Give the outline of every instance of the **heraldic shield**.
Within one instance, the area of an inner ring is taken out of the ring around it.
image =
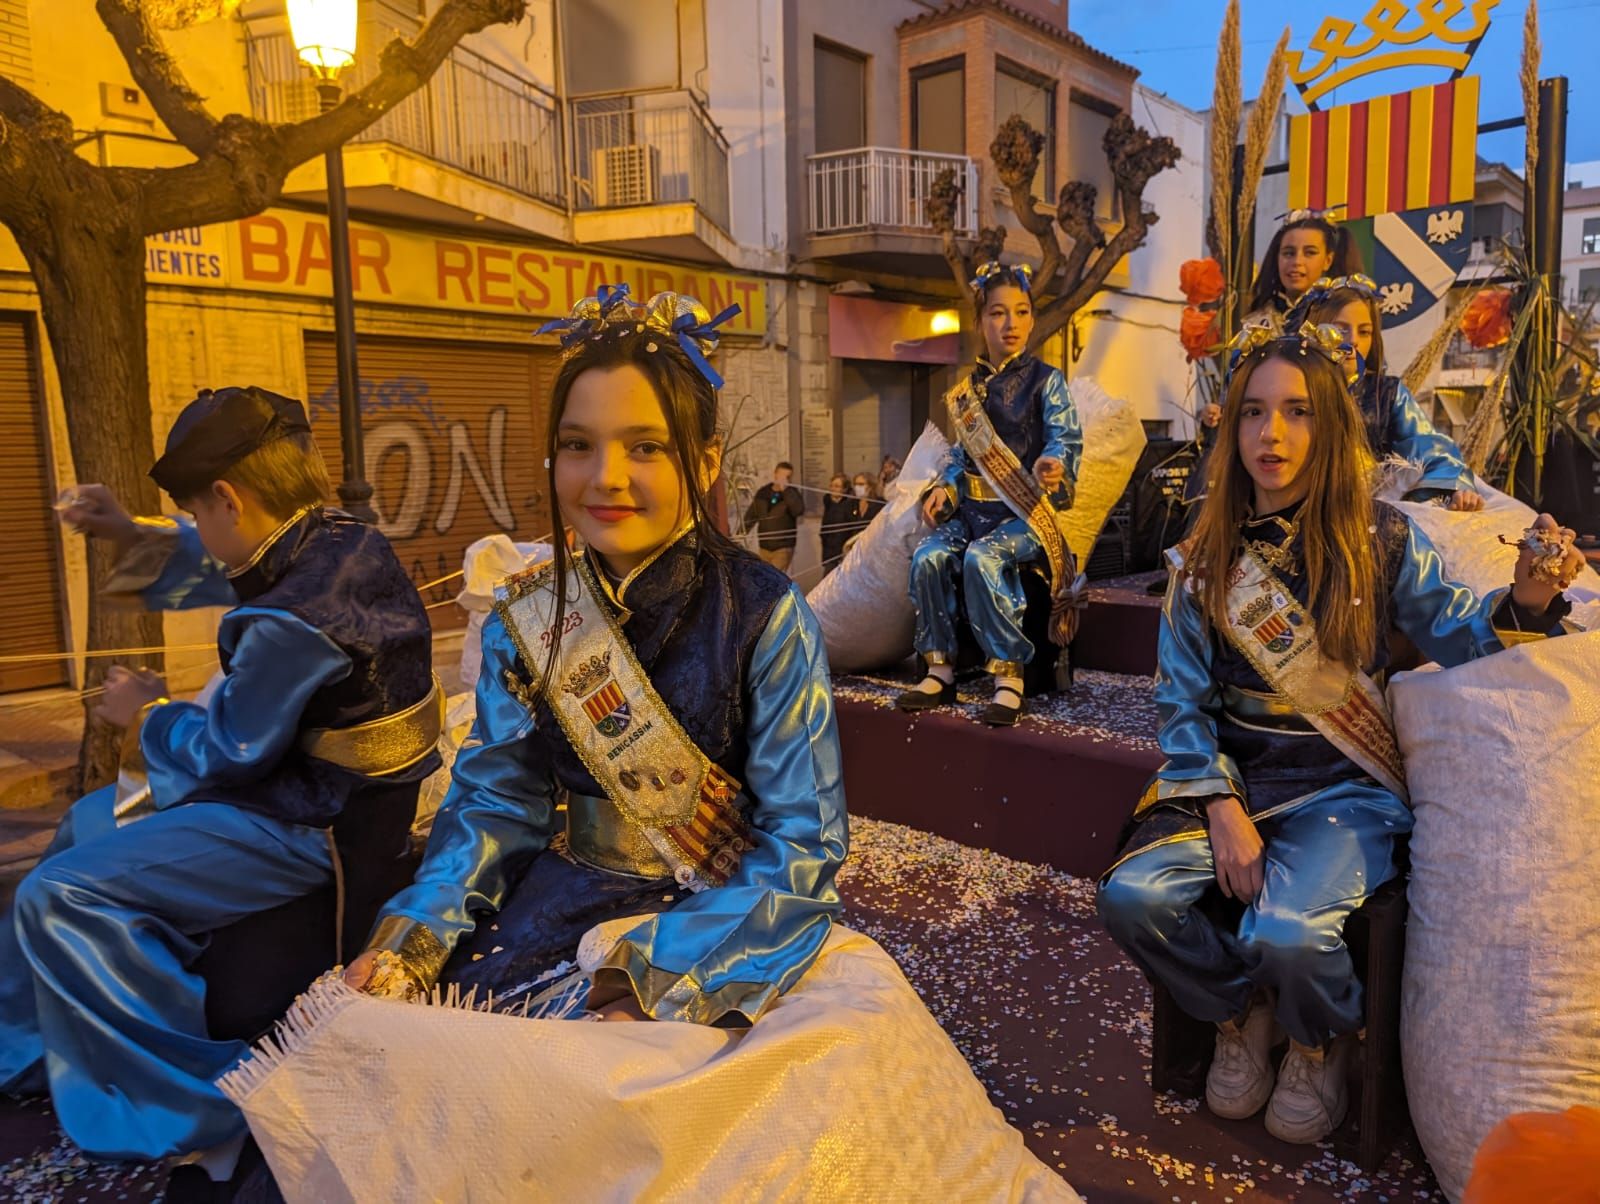
[[[603,654],[592,656],[571,673],[564,684],[565,690],[580,699],[585,713],[601,735],[614,740],[630,726],[631,714],[626,697],[610,671],[610,650]]]

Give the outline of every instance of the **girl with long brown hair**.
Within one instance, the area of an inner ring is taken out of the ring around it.
[[[1552,578],[1534,574],[1535,552],[1519,554],[1510,588],[1481,599],[1444,577],[1438,554],[1402,513],[1370,496],[1371,457],[1358,408],[1346,390],[1338,332],[1309,327],[1285,337],[1258,326],[1245,332],[1224,404],[1214,480],[1193,535],[1177,549],[1160,632],[1156,694],[1165,762],[1140,799],[1122,857],[1100,884],[1099,910],[1114,939],[1193,1016],[1217,1024],[1216,1050],[1207,1080],[1207,1103],[1215,1114],[1239,1120],[1267,1106],[1266,1127],[1282,1140],[1310,1143],[1327,1136],[1346,1112],[1343,1060],[1362,1021],[1361,990],[1341,935],[1346,917],[1396,872],[1397,845],[1411,828],[1404,774],[1382,690],[1394,627],[1446,667],[1496,651],[1507,643],[1559,633],[1569,606],[1560,592],[1582,566],[1581,554],[1569,551]],[[1243,909],[1236,924],[1219,925],[1199,903],[1214,885]],[[1280,1030],[1290,1037],[1289,1053],[1277,1069],[1268,1060]]]
[[[1318,279],[1325,277],[1350,276],[1362,270],[1359,253],[1347,231],[1333,212],[1304,209],[1288,212],[1263,254],[1246,311],[1246,322],[1266,320],[1278,326]]]

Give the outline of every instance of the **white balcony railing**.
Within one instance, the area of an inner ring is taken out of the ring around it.
[[[425,85],[355,137],[354,142],[390,142],[558,207],[566,204],[559,104],[552,93],[475,53],[457,47]],[[317,113],[318,99],[309,71],[300,64],[286,33],[254,34],[248,38],[248,63],[255,116],[270,122],[297,121]],[[364,19],[357,59],[344,82],[346,89],[358,88],[377,72],[379,52],[395,36],[415,33],[387,20]]]
[[[868,147],[808,156],[807,183],[809,198],[809,233],[814,236],[873,230],[930,233],[932,229],[925,212],[925,203],[940,172],[952,168],[962,189],[956,215],[956,233],[976,234],[978,179],[976,163],[967,156],[879,147]]]
[[[570,101],[574,158],[574,208],[588,210],[694,202],[724,231],[730,230],[729,148],[727,141],[698,98],[692,92],[675,90],[591,96]]]

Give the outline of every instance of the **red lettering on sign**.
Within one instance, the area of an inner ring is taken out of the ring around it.
[[[480,302],[508,307],[514,305],[514,298],[509,291],[491,293],[491,286],[510,285],[512,278],[510,270],[512,262],[512,252],[505,248],[488,246],[480,244],[477,248],[477,265]],[[507,269],[503,271],[490,266],[491,260],[504,263]]]
[[[752,296],[757,286],[753,281],[736,281],[734,286],[740,294],[741,314],[734,320],[734,324],[749,329],[754,329],[754,317],[755,313]]]
[[[571,257],[552,257],[551,263],[556,267],[564,269],[565,273],[565,298],[563,309],[570,310],[575,304],[578,298],[573,277],[573,272],[583,266],[583,260]]]
[[[708,277],[709,297],[704,299],[710,313],[713,317],[726,308],[731,299],[731,289],[725,294],[717,276]]]
[[[645,289],[646,297],[665,291],[673,291],[673,277],[671,272],[660,269],[650,269],[647,274],[647,283]]]
[[[465,244],[442,239],[436,241],[437,295],[440,301],[449,300],[448,281],[454,280],[459,283],[463,301],[473,303],[472,287],[473,259],[471,249]]]
[[[586,295],[591,296],[596,295],[601,285],[620,283],[622,279],[620,269],[615,269],[601,261],[596,260],[590,264],[585,290]]]
[[[352,239],[351,256],[355,293],[363,292],[363,269],[371,267],[379,293],[386,296],[392,293],[386,271],[390,260],[391,248],[387,237],[382,231],[362,228],[353,228],[351,232]]]
[[[546,313],[551,300],[548,286],[540,276],[534,274],[534,266],[541,272],[548,272],[550,266],[544,256],[533,252],[522,252],[517,257],[515,263],[518,276],[532,291],[519,290],[517,300],[524,312]]]
[[[692,274],[685,274],[682,278],[678,291],[685,295],[697,298],[704,301],[705,295],[700,288],[698,278]]]
[[[287,252],[287,231],[282,221],[272,216],[252,216],[239,221],[242,275],[245,280],[282,283],[289,278],[289,258]]]
[[[313,268],[324,271],[331,271],[331,254],[328,231],[324,224],[313,221],[307,223],[303,232],[295,276],[295,285],[304,287]]]

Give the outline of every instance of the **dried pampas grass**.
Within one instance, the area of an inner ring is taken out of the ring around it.
[[[1444,315],[1433,335],[1416,353],[1400,377],[1406,388],[1414,394],[1419,393],[1425,380],[1432,372],[1458,328],[1461,315],[1470,296],[1476,295],[1477,290],[1460,289],[1453,291],[1446,305]]]
[[[1539,38],[1537,0],[1529,0],[1524,23],[1524,40],[1520,68],[1520,81],[1526,120],[1526,142],[1525,181],[1528,187],[1532,187],[1540,155],[1539,136],[1540,97],[1539,90],[1539,73],[1542,50]]]
[[[1226,268],[1233,262],[1233,162],[1241,114],[1241,52],[1239,0],[1230,0],[1218,44],[1216,75],[1211,118],[1210,145],[1211,202],[1216,243],[1212,249],[1219,263]]]
[[[1266,159],[1282,106],[1288,68],[1288,49],[1291,31],[1286,26],[1269,61],[1263,83],[1249,117],[1246,132],[1243,176],[1238,204],[1238,227],[1241,232],[1249,226],[1254,210]],[[1241,247],[1238,252],[1241,258],[1253,252],[1252,248]]]

